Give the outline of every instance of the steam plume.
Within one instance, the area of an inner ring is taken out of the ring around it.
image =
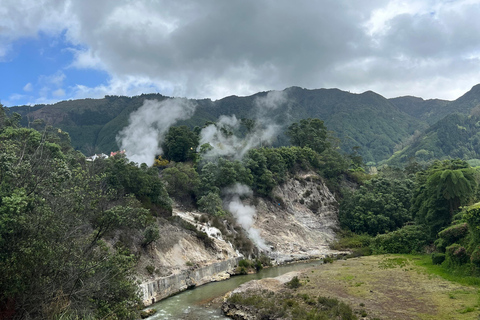
[[[225,201],[227,209],[231,212],[237,221],[247,233],[249,237],[261,250],[268,251],[269,249],[262,237],[257,229],[253,227],[254,220],[256,213],[256,209],[252,206],[243,204],[239,196],[248,195],[252,195],[252,190],[248,186],[237,183],[233,186],[234,187],[223,189],[224,197],[229,199]]]
[[[252,131],[247,134],[245,138],[239,138],[234,134],[230,134],[240,127],[241,121],[237,119],[235,115],[229,116],[221,115],[216,124],[212,124],[201,130],[200,137],[200,146],[207,143],[212,147],[203,157],[210,160],[223,156],[228,156],[240,160],[251,149],[266,144],[270,144],[280,131],[281,126],[273,122],[267,114],[287,102],[286,93],[277,91],[271,91],[264,97],[259,97],[254,100],[255,113],[254,116],[256,124]]]
[[[117,144],[126,151],[126,155],[129,160],[139,164],[146,163],[149,167],[153,164],[155,155],[162,154],[162,150],[160,146],[165,134],[172,125],[179,120],[189,119],[195,111],[196,105],[186,99],[175,98],[161,101],[155,100],[145,100],[143,105],[137,111],[130,113],[129,124],[116,136]]]

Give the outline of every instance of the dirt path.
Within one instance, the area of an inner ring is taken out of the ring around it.
[[[372,256],[335,261],[334,263],[306,270],[300,278],[304,285],[298,289],[298,293],[304,293],[310,296],[325,296],[336,297],[350,305],[356,311],[365,310],[368,319],[479,319],[479,290],[475,287],[463,286],[425,273],[424,269],[414,264],[415,256],[382,255],[380,256]]]

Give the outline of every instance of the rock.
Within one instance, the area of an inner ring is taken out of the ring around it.
[[[146,309],[148,310],[141,311],[140,316],[143,319],[147,318],[153,315],[158,311],[154,309]]]

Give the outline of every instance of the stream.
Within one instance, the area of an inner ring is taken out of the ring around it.
[[[157,313],[147,319],[151,320],[158,319],[172,320],[187,319],[215,319],[230,320],[223,315],[218,305],[209,306],[209,303],[215,298],[220,297],[233,290],[242,284],[251,280],[256,280],[264,278],[276,277],[292,271],[296,271],[323,264],[323,260],[315,260],[317,261],[301,262],[263,269],[259,273],[240,276],[235,276],[225,281],[209,283],[180,293],[151,305],[147,309],[156,309]]]

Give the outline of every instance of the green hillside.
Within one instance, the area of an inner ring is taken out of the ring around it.
[[[450,101],[437,99],[433,99],[425,100],[421,98],[417,97],[409,96],[400,97],[389,99],[397,108],[415,118],[427,122],[430,126],[442,118],[447,114],[452,113],[448,110],[450,110]]]
[[[207,121],[215,121],[221,115],[234,115],[238,118],[262,118],[282,125],[286,128],[290,123],[306,118],[319,118],[325,121],[326,127],[342,140],[341,147],[346,152],[351,152],[351,147],[360,146],[360,153],[366,161],[379,161],[387,158],[391,155],[396,144],[405,139],[415,131],[425,128],[425,124],[400,110],[392,102],[377,94],[369,91],[361,94],[354,94],[336,89],[325,89],[309,90],[296,87],[286,88],[282,93],[284,100],[274,109],[265,108],[260,110],[256,103],[257,99],[266,97],[269,92],[262,92],[246,97],[231,96],[215,101],[207,99],[193,101],[198,105],[194,115],[190,119],[177,123],[193,127],[197,125],[201,126]],[[18,112],[23,116],[22,124],[27,126],[37,119],[42,119],[48,124],[56,126],[70,133],[73,147],[87,154],[98,152],[110,152],[118,149],[115,138],[118,132],[128,124],[129,114],[140,107],[145,99],[163,100],[168,98],[159,94],[145,94],[136,97],[108,96],[102,99],[87,99],[63,101],[53,105],[22,106],[10,108],[10,112]],[[277,145],[286,144],[288,140],[281,134],[277,140]]]
[[[464,159],[473,159],[480,158],[480,117],[473,115],[468,116],[463,114],[453,114],[447,116],[430,127],[413,141],[411,145],[396,153],[392,157],[387,163],[394,165],[399,165],[413,159],[420,162],[426,162],[435,159],[457,158]]]

